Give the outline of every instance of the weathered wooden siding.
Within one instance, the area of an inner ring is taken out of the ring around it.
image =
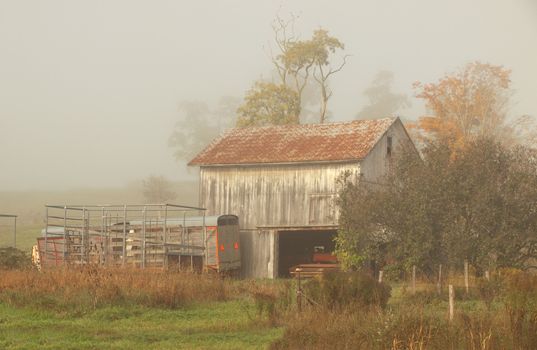
[[[273,230],[241,230],[240,240],[241,246],[241,273],[242,277],[271,278],[276,278],[278,269],[277,266],[277,253],[278,239],[277,232]]]
[[[298,226],[334,224],[337,220],[334,200],[338,190],[337,185],[337,178],[346,171],[350,171],[356,174],[361,170],[358,162],[352,163],[335,163],[280,165],[217,167],[202,167],[200,173],[200,205],[208,209],[207,215],[220,214],[234,214],[239,216],[241,229],[254,229],[260,226]]]
[[[401,121],[398,118],[387,131],[382,136],[367,156],[361,163],[361,168],[362,178],[368,181],[375,182],[382,181],[382,177],[386,175],[387,173],[390,162],[396,154],[400,148],[402,144],[411,142],[407,134]],[[392,137],[392,155],[388,157],[387,152],[388,137]]]

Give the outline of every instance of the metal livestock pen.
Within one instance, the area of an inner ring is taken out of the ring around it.
[[[216,244],[218,237],[217,226],[219,222],[228,221],[227,217],[235,218],[237,235],[238,238],[238,219],[234,216],[205,217],[205,208],[201,208],[171,204],[130,204],[128,205],[46,205],[46,225],[38,242],[39,260],[42,267],[65,265],[94,264],[109,266],[132,266],[141,268],[152,267],[162,268],[176,266],[222,270],[240,268],[240,254],[238,267],[221,259],[215,260],[218,256]]]

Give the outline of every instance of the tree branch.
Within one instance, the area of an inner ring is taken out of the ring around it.
[[[347,58],[351,56],[352,55],[345,55],[343,58],[343,60],[339,67],[334,70],[331,69],[327,74],[325,80],[329,78],[332,74],[339,72],[345,66]]]

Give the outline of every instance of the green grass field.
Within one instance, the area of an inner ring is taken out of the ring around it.
[[[26,252],[30,252],[33,245],[37,244],[36,239],[38,237],[41,235],[41,231],[45,226],[41,224],[17,224],[17,248],[22,250]],[[12,246],[13,241],[13,237],[12,228],[5,225],[0,227],[0,247],[8,246]]]
[[[252,302],[235,300],[195,306],[178,310],[167,310],[135,306],[129,307],[109,307],[79,315],[15,307],[0,303],[0,348],[5,349],[180,349],[264,349],[273,341],[282,335],[283,329],[272,327],[256,318],[256,312]]]

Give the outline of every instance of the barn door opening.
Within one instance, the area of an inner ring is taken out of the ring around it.
[[[336,230],[301,230],[299,231],[279,231],[278,248],[278,277],[286,277],[290,276],[289,269],[296,265],[314,263],[314,253],[317,257],[321,254],[333,254],[335,247],[334,239],[336,234]]]

